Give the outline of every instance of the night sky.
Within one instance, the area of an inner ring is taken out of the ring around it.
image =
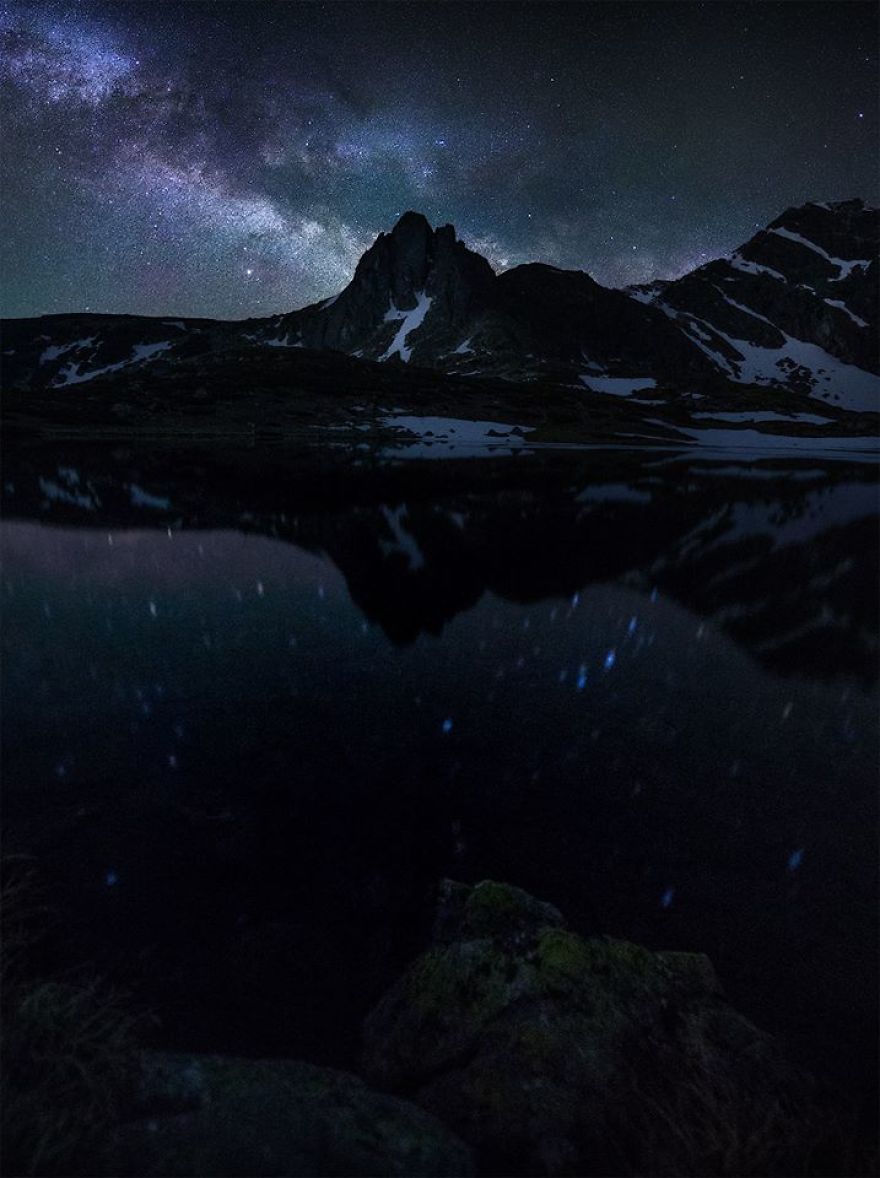
[[[450,222],[499,269],[532,259],[584,270],[608,286],[672,277],[733,248],[791,204],[859,196],[877,202],[877,6],[865,3],[350,3],[173,3],[35,3],[0,7],[2,104],[4,108],[2,314],[12,316],[79,310],[240,318],[289,310],[333,293],[346,283],[361,252],[407,208],[419,209],[436,224]]]

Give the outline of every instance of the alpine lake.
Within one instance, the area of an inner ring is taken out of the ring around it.
[[[876,1040],[878,502],[876,460],[864,453],[759,452],[656,445],[484,449],[438,461],[344,445],[291,449],[258,439],[243,447],[71,440],[16,445],[3,466],[4,825],[6,852],[34,855],[47,882],[56,966],[95,968],[156,1014],[159,1046],[353,1066],[363,1016],[426,940],[439,880],[506,880],[559,907],[577,932],[617,935],[656,948],[706,951],[734,1004],[820,1072],[861,1083],[872,1073]]]

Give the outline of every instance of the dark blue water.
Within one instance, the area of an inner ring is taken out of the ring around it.
[[[5,829],[7,849],[37,855],[58,913],[55,953],[62,964],[95,963],[157,1011],[164,1043],[350,1063],[362,1015],[425,936],[435,884],[443,877],[507,879],[560,906],[577,929],[710,953],[734,1002],[825,1067],[869,1068],[876,980],[877,468],[843,461],[736,462],[649,453],[420,464],[297,472],[284,454],[223,460],[70,447],[28,451],[6,465],[3,532]]]

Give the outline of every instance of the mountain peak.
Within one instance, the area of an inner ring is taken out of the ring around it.
[[[392,237],[415,232],[431,234],[433,230],[428,220],[422,213],[412,210],[408,210],[401,215],[391,231]]]
[[[382,232],[360,259],[351,282],[327,307],[317,306],[299,326],[302,344],[309,347],[329,347],[374,359],[398,355],[405,361],[413,348],[405,343],[410,334],[419,331],[421,339],[442,337],[449,351],[462,341],[461,331],[470,324],[473,316],[490,303],[495,274],[486,260],[459,241],[451,223],[434,229],[423,213],[408,209],[389,232]]]

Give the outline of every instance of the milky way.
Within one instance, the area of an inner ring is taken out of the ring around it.
[[[25,315],[74,310],[242,317],[289,310],[332,294],[347,281],[361,252],[408,207],[440,224],[450,222],[499,269],[532,259],[585,270],[608,286],[674,276],[737,245],[788,206],[812,199],[877,198],[876,36],[874,4],[373,3],[37,3],[0,8],[4,145],[3,315]]]

